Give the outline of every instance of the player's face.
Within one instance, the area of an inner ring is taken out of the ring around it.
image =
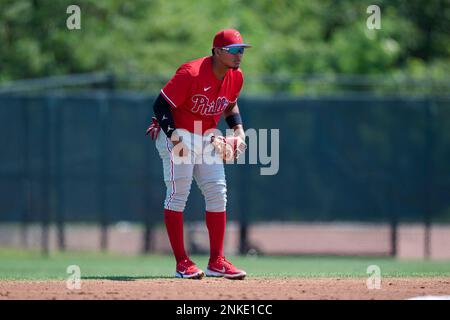
[[[244,51],[244,48],[232,48],[232,50],[220,49],[216,52],[218,52],[218,56],[223,65],[227,66],[226,67],[235,69],[239,68],[240,64],[241,63]]]

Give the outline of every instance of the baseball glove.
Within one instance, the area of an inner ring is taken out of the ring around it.
[[[146,131],[146,135],[151,135],[149,136],[153,139],[151,140],[156,140],[157,137],[161,129],[157,120],[155,117],[152,117],[152,124],[148,127]]]
[[[247,146],[243,139],[238,136],[211,136],[211,142],[219,156],[225,161],[230,161],[237,158],[246,150]]]

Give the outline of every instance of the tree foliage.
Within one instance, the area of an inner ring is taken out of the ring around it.
[[[111,71],[120,74],[145,74],[166,76],[172,74],[179,64],[209,54],[213,36],[219,29],[232,27],[240,30],[245,40],[255,46],[245,54],[243,66],[246,76],[291,76],[310,74],[367,74],[371,75],[404,74],[409,76],[443,78],[450,72],[450,5],[448,0],[382,0],[378,1],[381,11],[381,30],[368,30],[366,25],[368,1],[352,0],[341,1],[261,0],[216,0],[175,0],[136,0],[130,1],[108,0],[81,0],[76,2],[65,0],[0,0],[0,81],[103,70]],[[66,29],[67,7],[75,3],[81,7],[81,30],[70,30]]]

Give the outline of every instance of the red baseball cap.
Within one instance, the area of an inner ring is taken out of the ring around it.
[[[215,36],[213,42],[213,48],[234,47],[251,47],[251,45],[243,43],[243,42],[242,38],[238,30],[233,29],[226,29],[218,32]]]

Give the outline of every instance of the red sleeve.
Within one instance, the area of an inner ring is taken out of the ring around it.
[[[183,105],[187,98],[191,88],[192,78],[188,68],[186,65],[181,65],[178,69],[175,74],[162,89],[161,92],[162,95],[165,99],[172,107],[176,108],[181,105]]]
[[[236,103],[243,85],[243,75],[241,71],[239,70],[238,70],[235,75],[235,77],[233,83],[233,89],[231,98],[230,103]]]

